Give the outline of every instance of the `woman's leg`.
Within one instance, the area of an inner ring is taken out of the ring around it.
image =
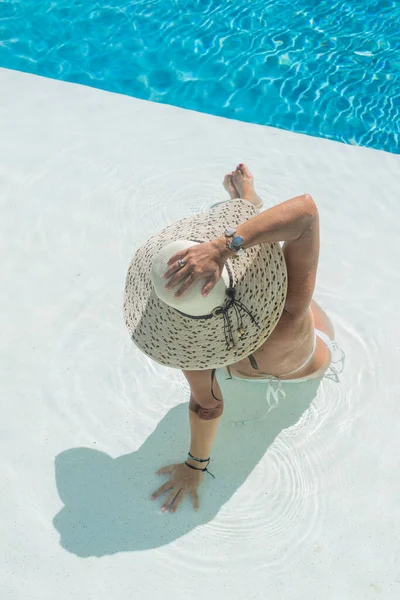
[[[241,164],[237,166],[235,170],[225,176],[224,182],[224,186],[230,194],[232,199],[239,198],[246,200],[254,204],[259,210],[262,208],[263,204],[262,200],[255,190],[253,176],[247,166],[241,163]]]

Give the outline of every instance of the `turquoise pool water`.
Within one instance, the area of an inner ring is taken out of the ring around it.
[[[316,0],[242,0],[238,1],[180,0],[55,0],[51,1],[23,0],[0,1],[0,66],[93,86],[158,102],[162,102],[226,117],[263,124],[398,153],[400,120],[400,2],[389,0],[320,1]]]

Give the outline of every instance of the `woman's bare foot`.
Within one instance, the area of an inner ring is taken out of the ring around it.
[[[237,166],[236,170],[232,172],[232,180],[233,184],[239,195],[239,197],[253,203],[258,209],[262,209],[263,203],[261,199],[256,192],[254,186],[254,182],[253,177],[247,166],[243,164]]]
[[[232,173],[226,174],[224,178],[223,185],[225,189],[229,194],[231,199],[239,198],[240,196],[233,183],[232,179],[233,171]]]

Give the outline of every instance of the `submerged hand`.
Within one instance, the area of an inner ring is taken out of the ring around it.
[[[170,279],[166,286],[169,290],[180,283],[183,283],[174,296],[180,297],[197,281],[201,279],[206,280],[201,293],[205,296],[209,293],[220,279],[225,262],[231,253],[227,248],[225,238],[223,237],[210,242],[204,242],[191,247],[179,252],[172,256],[168,262],[169,267],[164,276],[166,279]],[[180,259],[184,264],[183,268],[179,263]]]
[[[169,508],[170,512],[175,512],[181,503],[186,494],[191,493],[194,508],[196,511],[199,507],[199,500],[197,490],[204,477],[204,472],[193,470],[184,463],[177,463],[161,468],[155,473],[160,474],[172,473],[170,479],[155,491],[151,497],[152,500],[163,494],[167,491],[172,490],[169,494],[161,509],[163,513]]]

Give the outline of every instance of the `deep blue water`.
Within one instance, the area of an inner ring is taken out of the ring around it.
[[[236,1],[188,0],[98,0],[2,0],[0,4],[0,66],[93,86],[154,101],[167,103],[204,112],[399,153],[400,103],[400,2],[392,0],[329,1],[325,0],[240,0]]]

